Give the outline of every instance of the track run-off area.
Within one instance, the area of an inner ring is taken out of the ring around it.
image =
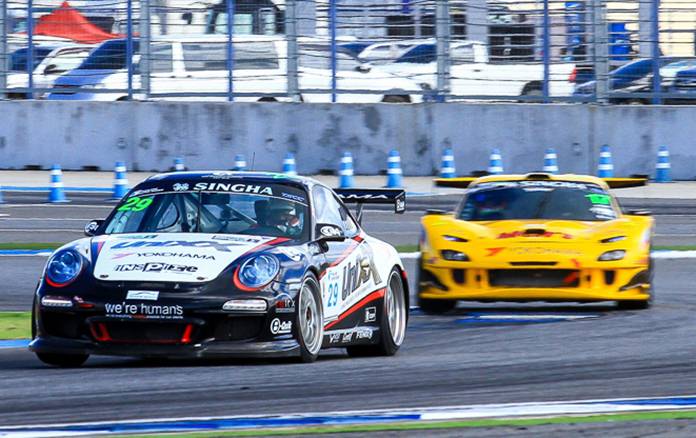
[[[0,434],[40,436],[50,433],[36,426],[76,422],[103,422],[166,419],[227,418],[229,428],[259,424],[289,426],[350,423],[346,418],[365,423],[378,423],[508,417],[519,411],[528,415],[560,415],[689,408],[695,401],[681,397],[696,393],[696,261],[688,258],[656,259],[655,305],[646,311],[618,311],[612,303],[578,305],[497,303],[493,304],[462,303],[456,311],[442,316],[430,316],[413,309],[405,342],[395,358],[349,358],[342,349],[326,350],[315,364],[299,364],[286,360],[152,361],[113,357],[93,357],[80,369],[47,368],[20,344],[0,347],[0,378],[3,382],[0,400]],[[103,202],[103,196],[90,193],[64,206],[47,206],[17,195],[5,195],[10,204],[0,205],[0,234],[2,242],[65,242],[80,237],[86,220],[104,217],[113,204]],[[29,311],[34,288],[46,256],[0,256],[0,279],[4,287],[0,299],[0,311]],[[656,215],[655,245],[696,245],[696,204],[630,200],[634,204],[651,208]],[[385,211],[367,211],[363,223],[367,232],[396,245],[416,244],[420,227],[418,220],[429,203],[423,200],[401,217]],[[582,436],[599,436],[619,430],[579,424],[571,428],[565,425],[529,426],[530,436],[589,432]],[[504,436],[514,429],[501,428],[469,430],[470,436]],[[686,431],[678,421],[660,423],[658,432],[682,433]],[[157,430],[139,426],[131,430],[119,424],[106,432],[145,432]],[[453,198],[430,200],[436,208],[445,208],[457,201]],[[633,426],[631,433],[656,431],[650,422]],[[405,262],[412,279],[415,260],[409,257]],[[85,431],[71,430],[69,434],[102,432],[93,428]],[[27,425],[11,433],[7,426]],[[451,434],[461,436],[467,430],[459,429]],[[665,396],[667,401],[645,400]]]

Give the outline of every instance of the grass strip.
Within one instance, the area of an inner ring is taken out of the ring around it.
[[[0,340],[27,339],[31,337],[31,312],[0,312]]]
[[[64,244],[63,243],[49,242],[4,242],[0,244],[0,250],[33,250],[56,249]]]
[[[456,429],[469,428],[520,427],[541,426],[555,424],[581,424],[611,422],[625,422],[696,419],[696,411],[664,411],[660,412],[649,412],[618,414],[603,414],[584,416],[566,416],[542,418],[524,418],[469,420],[433,422],[416,422],[350,425],[322,426],[295,428],[217,431],[188,433],[168,433],[167,436],[182,438],[234,437],[273,436],[304,435],[330,434],[341,433],[359,433],[399,431]],[[147,435],[128,435],[128,437],[140,436],[144,437],[163,434],[151,434]]]

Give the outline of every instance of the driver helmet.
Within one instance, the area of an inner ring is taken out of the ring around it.
[[[271,199],[268,203],[265,214],[265,219],[266,225],[277,228],[284,233],[291,234],[297,234],[301,229],[301,221],[294,203],[285,200]]]

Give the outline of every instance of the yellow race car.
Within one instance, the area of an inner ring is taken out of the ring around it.
[[[623,213],[608,189],[644,185],[645,178],[602,179],[590,176],[533,173],[525,175],[503,175],[435,180],[438,186],[468,188],[455,213],[429,211],[422,219],[418,276],[418,301],[422,310],[429,313],[442,313],[454,308],[458,300],[490,302],[495,301],[525,302],[530,301],[579,302],[615,301],[621,309],[643,309],[650,306],[652,299],[652,268],[650,254],[653,219],[644,212]]]

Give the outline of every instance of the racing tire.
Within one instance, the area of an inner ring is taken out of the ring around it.
[[[437,315],[446,313],[454,309],[457,304],[457,300],[433,299],[428,299],[418,296],[418,306],[424,313]]]
[[[319,290],[319,284],[314,274],[310,273],[304,279],[298,295],[298,299],[296,320],[297,340],[300,347],[300,361],[306,363],[314,362],[317,358],[322,345],[324,335],[323,330],[324,325],[323,318],[323,307]]]
[[[655,296],[653,284],[654,278],[654,264],[652,256],[649,261],[648,272],[648,276],[650,284],[649,293],[650,296],[648,300],[636,300],[616,301],[617,309],[622,310],[645,310],[651,307],[654,301],[654,296]],[[651,247],[651,253],[652,251],[652,245]]]
[[[379,336],[378,343],[373,345],[351,346],[346,348],[349,356],[354,357],[383,356],[393,356],[399,349],[404,339],[406,330],[408,315],[408,310],[406,306],[405,293],[402,277],[398,269],[395,266],[390,273],[384,297],[380,322]]]
[[[46,364],[66,368],[72,368],[81,366],[88,359],[89,355],[85,354],[64,354],[42,353],[36,353],[37,358]]]

